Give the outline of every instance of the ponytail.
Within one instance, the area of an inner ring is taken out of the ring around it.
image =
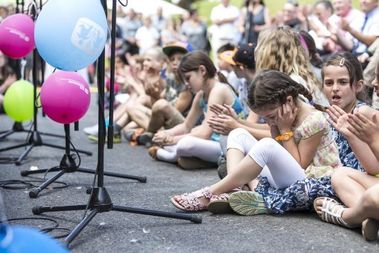
[[[238,93],[234,88],[228,81],[224,74],[220,71],[219,70],[215,73],[217,74],[217,78],[219,81],[228,85],[237,96],[238,94]]]

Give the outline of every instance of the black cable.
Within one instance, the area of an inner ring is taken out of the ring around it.
[[[1,181],[0,182],[0,188],[11,190],[22,190],[34,188],[39,186],[32,183],[42,183],[46,181],[42,180],[3,180]],[[51,188],[54,189],[60,189],[67,188],[68,186],[68,184],[64,182],[60,181],[55,181],[54,183],[61,186],[55,186]]]
[[[40,231],[43,233],[50,233],[48,234],[56,239],[64,238],[64,237],[68,236],[71,230],[67,228],[59,227],[59,222],[54,219],[46,217],[21,217],[19,218],[13,218],[2,221],[0,221],[0,225],[1,223],[6,224],[10,224],[10,222],[15,221],[35,220],[40,220],[52,222],[53,224],[54,225],[42,228],[38,227],[39,231]],[[60,235],[55,235],[57,236],[52,235],[51,232],[56,231],[59,230],[67,231],[68,232]],[[23,225],[29,225],[27,224],[20,224]]]

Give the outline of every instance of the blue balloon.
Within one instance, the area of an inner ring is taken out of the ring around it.
[[[56,240],[52,238],[47,235],[42,233],[35,229],[22,226],[0,226],[0,252],[7,253],[22,253],[26,252],[31,253],[69,253],[69,251],[64,247]]]
[[[99,0],[49,0],[42,9],[36,21],[35,28],[35,39],[36,47],[43,59],[55,68],[67,71],[75,71],[86,67],[97,59],[103,50],[107,39],[108,28],[107,21],[103,8]]]

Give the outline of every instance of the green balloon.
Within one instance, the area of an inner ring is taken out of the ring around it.
[[[28,121],[32,119],[34,114],[33,85],[29,82],[25,80],[20,80],[13,83],[7,90],[4,96],[3,106],[5,111],[7,115],[17,122],[21,122]]]

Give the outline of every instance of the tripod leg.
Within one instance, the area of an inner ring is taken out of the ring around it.
[[[14,131],[13,130],[9,130],[9,131],[0,132],[1,136],[0,134],[0,139],[6,138],[8,136],[14,133]]]
[[[38,215],[45,212],[49,212],[64,211],[84,210],[87,208],[87,205],[75,205],[71,206],[60,206],[48,207],[36,206],[32,208],[32,210],[33,214]]]
[[[112,210],[124,212],[136,213],[139,214],[157,216],[171,218],[186,220],[188,220],[194,223],[202,223],[202,218],[197,216],[181,213],[173,213],[160,211],[144,209],[139,208],[127,207],[113,205]]]
[[[19,148],[22,147],[24,147],[29,145],[28,143],[24,143],[22,144],[21,144],[5,148],[0,149],[0,152],[6,151]]]
[[[34,146],[34,144],[31,144],[20,156],[16,161],[15,164],[17,165],[21,165],[21,161],[28,155],[33,148]]]
[[[59,149],[64,149],[62,150],[66,149],[65,147],[61,146],[48,143],[43,142],[42,145],[43,145]],[[92,152],[86,151],[84,150],[76,149],[77,152],[82,153],[87,155],[92,156]]]
[[[55,181],[65,173],[66,172],[62,170],[54,176],[43,183],[39,186],[30,190],[29,193],[29,197],[32,198],[36,198],[40,192],[44,189],[49,185]]]
[[[23,170],[20,172],[21,176],[27,176],[31,174],[33,174],[46,173],[47,171],[52,172],[54,172],[62,170],[60,167],[53,167],[55,168],[46,169],[30,170]]]
[[[98,212],[97,209],[94,209],[83,219],[82,220],[71,232],[64,240],[65,241],[65,245],[68,246],[72,240],[74,240],[76,237],[84,228],[95,216]]]
[[[49,136],[53,137],[64,138],[66,137],[64,135],[60,135],[51,133],[39,132],[41,135]]]
[[[147,180],[146,177],[142,177],[130,175],[123,174],[110,172],[104,172],[104,175],[114,177],[130,179],[138,180],[139,182],[146,183]],[[96,171],[84,168],[79,168],[76,170],[82,172],[86,173],[90,173],[95,174],[96,172]]]

